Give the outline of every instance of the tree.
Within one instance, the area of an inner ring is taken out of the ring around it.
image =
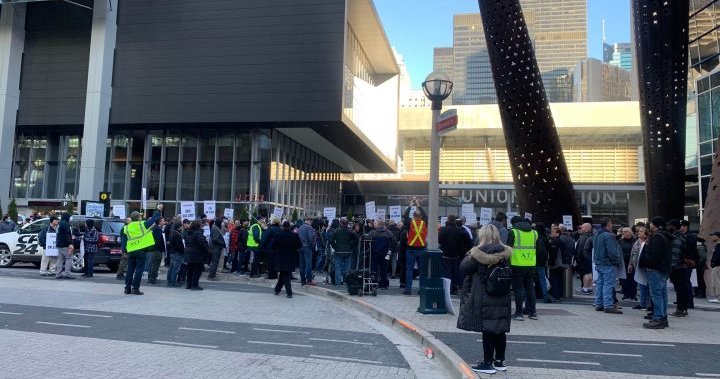
[[[242,221],[249,220],[249,213],[247,207],[243,207],[241,210],[239,218]]]
[[[18,214],[17,209],[16,200],[13,198],[9,204],[8,207],[8,214],[10,218],[13,222],[17,223],[18,219]]]
[[[292,212],[291,216],[291,220],[294,224],[298,219],[298,214],[296,209]]]
[[[73,198],[70,198],[67,202],[67,213],[71,215],[73,215],[75,212],[75,202]]]

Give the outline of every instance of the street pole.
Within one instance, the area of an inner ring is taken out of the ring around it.
[[[439,166],[440,138],[436,131],[436,124],[441,112],[442,105],[442,101],[432,101],[432,120],[430,142],[431,140],[431,151],[430,164],[428,206],[428,231],[427,246],[429,250],[438,250],[438,232],[439,196]]]

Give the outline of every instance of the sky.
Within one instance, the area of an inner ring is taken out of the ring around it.
[[[433,47],[452,47],[453,14],[462,13],[479,13],[478,0],[373,0],[386,33],[390,42],[403,57],[411,77],[413,88],[419,88],[425,77],[432,71],[433,59]],[[607,43],[630,42],[630,0],[587,0],[588,12],[588,57],[602,59],[602,20],[605,19]]]

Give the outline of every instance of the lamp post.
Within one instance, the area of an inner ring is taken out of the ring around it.
[[[432,102],[432,123],[430,136],[431,144],[431,150],[428,204],[428,235],[427,244],[428,250],[438,250],[438,228],[437,228],[439,209],[439,161],[440,139],[436,130],[436,125],[442,109],[442,103],[450,94],[453,88],[453,84],[445,73],[435,71],[429,74],[422,84],[423,90],[426,96]]]

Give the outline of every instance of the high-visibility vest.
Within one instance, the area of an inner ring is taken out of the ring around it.
[[[254,248],[259,246],[260,242],[260,240],[255,240],[253,232],[253,228],[257,228],[259,231],[259,238],[261,238],[262,234],[262,229],[260,225],[256,223],[250,227],[246,246],[249,248]]]
[[[144,221],[134,221],[124,226],[124,232],[127,238],[126,249],[128,253],[141,250],[156,245],[151,230],[145,227]]]
[[[412,219],[408,233],[407,242],[409,247],[426,247],[427,227],[424,221],[420,220]]]
[[[514,236],[513,251],[511,259],[511,266],[532,267],[536,266],[536,243],[538,239],[538,234],[536,230],[524,231],[517,229],[512,229]]]

